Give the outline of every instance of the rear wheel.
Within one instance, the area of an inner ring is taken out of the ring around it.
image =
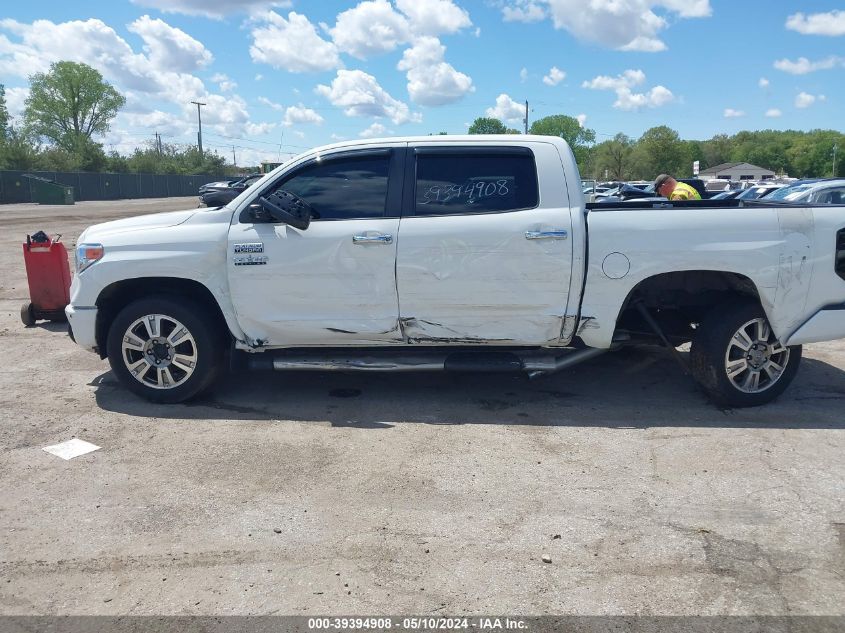
[[[787,388],[797,373],[802,353],[801,346],[786,347],[777,340],[764,313],[759,306],[749,302],[726,304],[712,311],[701,323],[693,340],[690,357],[693,376],[712,400],[720,405],[734,407],[758,406],[773,400]]]
[[[211,386],[222,368],[223,339],[215,322],[203,314],[203,308],[192,302],[162,296],[138,300],[125,307],[117,316],[110,327],[107,344],[109,362],[118,379],[133,392],[151,401],[165,403],[181,402],[196,396]]]

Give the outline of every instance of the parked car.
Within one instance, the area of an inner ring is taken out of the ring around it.
[[[715,194],[711,193],[709,200],[727,200],[736,198],[741,193],[741,190],[731,190],[729,191],[721,191]]]
[[[837,180],[825,180],[811,185],[805,190],[793,192],[785,198],[786,201],[797,203],[822,204],[845,204],[845,179]]]
[[[245,190],[263,178],[264,174],[251,174],[235,181],[212,183],[203,186],[200,190],[200,202],[210,207],[222,206],[233,200]]]
[[[766,197],[785,186],[785,185],[773,183],[768,183],[766,184],[760,184],[741,191],[737,192],[736,198],[744,200],[752,200]]]
[[[794,182],[770,194],[767,198],[771,201],[784,201],[794,194],[806,191],[816,184],[824,181],[824,179],[802,179]]]
[[[128,389],[154,402],[181,402],[213,387],[232,360],[256,369],[311,371],[521,371],[534,375],[552,373],[625,345],[663,343],[713,400],[726,406],[753,406],[769,402],[785,390],[798,371],[803,343],[845,338],[845,207],[804,205],[801,213],[784,214],[782,205],[760,205],[751,213],[736,213],[737,200],[585,204],[574,155],[564,140],[547,135],[416,137],[351,141],[309,150],[280,167],[226,206],[134,217],[88,227],[78,238],[76,267],[67,314],[75,342],[109,360],[116,377]],[[799,274],[795,262],[812,262],[812,274]],[[673,348],[690,343],[689,362]]]

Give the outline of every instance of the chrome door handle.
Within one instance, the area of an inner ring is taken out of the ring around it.
[[[374,235],[354,235],[352,239],[353,244],[391,244],[393,241],[393,236],[389,234],[378,234]]]
[[[569,233],[565,230],[553,230],[549,231],[525,231],[525,238],[529,240],[552,239],[567,239]]]

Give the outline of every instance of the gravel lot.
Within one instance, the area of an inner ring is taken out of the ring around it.
[[[484,375],[406,375],[260,374],[230,376],[211,399],[184,406],[156,406],[140,400],[118,386],[106,363],[70,342],[62,323],[23,328],[18,311],[28,294],[20,244],[28,232],[62,233],[69,246],[88,224],[147,212],[196,207],[196,198],[80,203],[72,207],[0,206],[0,349],[4,363],[0,364],[0,614],[559,614],[844,615],[845,582],[844,418],[845,342],[809,345],[799,377],[779,402],[753,410],[719,410],[705,400],[662,350],[626,350],[540,380]],[[40,449],[76,436],[103,449],[66,462]]]

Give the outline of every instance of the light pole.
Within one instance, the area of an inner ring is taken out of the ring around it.
[[[836,143],[835,143],[833,147],[833,171],[832,176],[836,178],[836,155],[838,147]]]
[[[203,156],[202,135],[201,112],[201,107],[206,105],[206,103],[193,101],[190,103],[197,105],[198,117],[198,149],[201,158]]]

